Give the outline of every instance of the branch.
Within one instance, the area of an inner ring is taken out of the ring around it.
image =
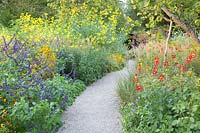
[[[166,7],[163,7],[161,8],[164,13],[170,17],[173,21],[174,22],[185,31],[188,35],[189,36],[190,36],[195,43],[199,45],[200,45],[200,41],[197,36],[192,29],[187,27],[184,23],[173,15]]]
[[[168,22],[171,22],[171,20],[165,17],[163,17],[164,20]]]
[[[168,35],[165,46],[164,57],[164,64],[166,62],[167,56],[168,46],[171,33],[173,21],[171,19],[170,21],[170,25]]]

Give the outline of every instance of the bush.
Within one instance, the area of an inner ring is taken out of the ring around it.
[[[58,70],[57,71],[63,75],[67,76],[68,78],[70,77],[74,79],[75,78],[77,78],[77,73],[78,65],[80,61],[82,56],[83,56],[83,49],[82,52],[80,48],[74,48],[66,47],[68,48],[63,48],[57,53],[58,59],[57,64],[57,68]]]
[[[62,73],[62,74],[73,78],[82,80],[86,85],[88,85],[100,78],[106,73],[110,72],[111,71],[118,70],[123,67],[123,64],[125,60],[123,55],[119,53],[113,54],[109,50],[105,50],[104,48],[93,47],[85,46],[87,47],[80,46],[82,47],[73,48],[69,47],[61,49],[59,53],[57,54],[58,56],[58,71]],[[73,71],[74,69],[74,73],[70,73]]]
[[[84,81],[87,85],[95,81],[100,78],[106,73],[110,70],[108,70],[109,63],[108,59],[104,57],[106,57],[108,56],[106,52],[99,50],[101,51],[97,51],[90,49],[89,50],[85,52],[82,56],[80,61],[78,65],[77,71],[77,75],[80,80]]]

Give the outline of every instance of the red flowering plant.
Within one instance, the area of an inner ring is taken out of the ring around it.
[[[197,77],[193,71],[195,67],[193,67],[193,61],[197,62],[198,58],[198,54],[196,48],[193,48],[188,42],[184,43],[183,42],[179,43],[176,41],[171,41],[167,53],[164,57],[164,42],[163,45],[157,45],[154,43],[146,45],[143,49],[139,49],[136,51],[137,55],[136,62],[138,62],[138,65],[136,65],[136,73],[131,75],[132,80],[129,81],[128,85],[123,85],[124,89],[126,87],[121,94],[126,94],[126,96],[123,96],[126,101],[128,101],[123,112],[124,123],[128,125],[128,123],[135,123],[128,128],[130,132],[141,132],[147,130],[151,132],[167,132],[165,131],[174,132],[182,132],[186,131],[191,132],[200,132],[200,126],[195,126],[191,127],[191,125],[198,125],[199,121],[195,118],[200,118],[200,108],[199,104],[200,100],[199,98],[200,92],[200,78]]]
[[[175,41],[175,42],[172,41],[169,45],[166,57],[164,59],[164,42],[163,45],[159,42],[158,44],[152,43],[153,44],[149,44],[144,48],[142,49],[143,53],[139,48],[136,52],[138,58],[136,59],[138,62],[136,75],[133,75],[133,81],[135,84],[135,89],[139,92],[146,89],[147,88],[151,88],[152,85],[158,86],[161,84],[166,84],[170,85],[170,83],[173,78],[171,77],[177,77],[181,82],[184,77],[184,76],[191,75],[192,68],[190,68],[190,65],[192,61],[196,59],[197,55],[196,48],[191,48],[191,44],[185,43],[187,44],[180,44]],[[177,86],[175,85],[171,85],[172,86]]]

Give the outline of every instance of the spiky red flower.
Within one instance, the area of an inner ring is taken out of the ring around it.
[[[164,75],[162,74],[159,75],[159,80],[160,82],[164,80]]]
[[[176,57],[176,55],[172,54],[171,57],[173,59],[177,58]]]
[[[136,90],[139,92],[143,91],[142,90],[142,86],[138,84],[136,86]]]
[[[191,63],[192,57],[193,56],[188,56],[186,60],[186,63],[189,64]]]
[[[152,72],[154,76],[155,76],[157,72],[157,68],[159,68],[155,65],[154,64],[153,71],[154,72]]]
[[[157,72],[154,68],[153,73],[154,77],[155,76]]]
[[[166,60],[164,63],[164,65],[165,67],[170,66],[169,62]]]
[[[191,54],[192,58],[196,58],[197,54],[196,51],[192,51]]]
[[[186,69],[185,65],[179,65],[178,68],[179,69],[182,71],[185,71]]]
[[[156,65],[160,64],[159,63],[159,57],[156,56],[154,59],[155,66]]]

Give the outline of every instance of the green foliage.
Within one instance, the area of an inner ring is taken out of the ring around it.
[[[57,130],[61,123],[60,119],[62,111],[63,111],[67,108],[65,107],[72,105],[77,95],[78,96],[85,88],[85,87],[84,83],[76,81],[76,82],[71,83],[71,81],[66,80],[64,77],[56,75],[53,79],[49,79],[45,81],[44,88],[36,87],[38,88],[30,88],[27,90],[20,89],[16,91],[15,92],[15,96],[12,96],[6,95],[1,92],[0,94],[3,99],[1,98],[0,103],[4,99],[8,99],[10,100],[6,102],[2,102],[4,103],[1,109],[0,108],[1,112],[0,114],[2,115],[4,114],[3,109],[6,109],[7,114],[5,118],[3,118],[1,122],[5,123],[4,119],[8,119],[10,120],[12,125],[9,130],[9,131],[13,130],[15,131],[24,132],[30,129],[31,129],[31,132],[35,132],[48,131]],[[19,97],[21,93],[25,93],[26,95]],[[13,105],[12,106],[8,105],[12,103]],[[7,124],[6,127],[8,126]]]
[[[119,84],[119,90],[118,92],[125,106],[122,106],[122,112],[124,132],[134,132],[132,133],[143,132],[151,133],[160,132],[168,132],[172,133],[187,132],[200,132],[200,108],[198,104],[200,101],[199,94],[200,96],[200,78],[196,76],[195,71],[198,67],[197,66],[198,55],[197,50],[199,48],[192,47],[191,42],[186,38],[182,38],[178,37],[173,39],[168,47],[168,54],[166,58],[165,63],[163,58],[164,52],[164,46],[162,41],[150,43],[143,48],[143,52],[141,49],[136,50],[136,58],[137,62],[135,75],[131,74],[130,79]]]
[[[46,0],[12,0],[2,0],[0,3],[0,23],[1,23],[6,26],[8,26],[14,21],[20,17],[21,13],[28,13],[35,17],[40,17],[45,14],[43,13],[48,13],[49,15],[53,15],[55,11],[54,11],[47,6],[51,3]]]
[[[70,104],[71,106],[77,96],[79,96],[81,92],[85,89],[85,86],[83,82],[79,81],[74,82],[69,80],[66,80],[65,77],[57,75],[52,78],[54,79],[49,79],[45,81],[46,86],[48,86],[46,90],[46,91],[51,93],[51,102],[66,104],[69,106]],[[64,99],[65,94],[67,94],[67,99],[64,100],[66,100],[65,102],[67,103],[62,103],[62,102]],[[62,109],[64,110],[66,106],[60,105],[58,106],[63,106]]]
[[[198,50],[197,54],[197,58],[193,61],[191,63],[191,67],[192,67],[194,72],[199,76],[200,76],[200,66],[199,68],[200,64],[200,50]]]
[[[82,56],[77,68],[78,78],[85,82],[87,84],[89,84],[95,81],[100,78],[106,73],[109,71],[108,68],[109,62],[107,58],[104,58],[108,56],[106,52],[99,50],[101,51],[97,51],[90,49],[89,50],[85,52],[83,56]]]
[[[61,49],[59,53],[58,54],[58,69],[60,73],[63,73],[68,74],[74,69],[75,74],[75,78],[78,79],[82,80],[86,85],[88,85],[100,78],[106,73],[116,70],[118,70],[123,67],[123,64],[125,60],[123,53],[126,51],[123,49],[117,51],[119,52],[113,53],[111,52],[112,48],[106,49],[99,47],[93,47],[87,46],[83,47],[82,45],[80,46],[75,48],[71,47]]]
[[[200,100],[198,96],[200,92],[194,88],[191,87],[189,82],[186,87],[182,90],[178,88],[174,91],[167,89],[164,87],[149,89],[144,91],[139,94],[138,99],[134,104],[130,104],[126,106],[122,109],[124,122],[123,121],[125,132],[147,132],[151,133],[156,132],[193,132],[200,132],[199,114],[200,108],[198,104],[199,100]]]
[[[120,98],[122,106],[124,104],[125,104],[133,102],[136,100],[135,92],[136,92],[134,88],[133,90],[134,86],[134,83],[132,81],[132,77],[129,77],[129,79],[123,80],[118,83],[118,87],[117,92]]]
[[[55,35],[59,36],[63,41],[70,42],[81,42],[86,41],[93,45],[107,46],[114,45],[120,45],[125,39],[131,28],[131,19],[127,20],[124,16],[122,11],[117,4],[108,4],[113,2],[111,1],[107,1],[103,2],[97,1],[87,1],[77,5],[75,2],[69,1],[57,1],[49,4],[50,7],[55,9],[57,12],[54,17],[50,17],[52,16],[47,14],[40,18],[36,17],[28,12],[23,12],[20,16],[20,18],[15,21],[12,28],[16,33],[18,37],[22,39],[26,38],[27,40],[32,41],[38,42],[39,41],[44,40],[48,41],[55,37]]]
[[[0,71],[1,69],[0,78],[0,125],[0,131],[6,132],[10,132],[14,131],[23,132],[29,131],[31,132],[38,133],[46,131],[50,132],[55,132],[61,124],[61,113],[69,106],[73,103],[75,99],[85,88],[84,82],[78,81],[73,81],[68,79],[53,72],[51,78],[45,76],[56,61],[56,56],[51,52],[53,52],[51,48],[47,46],[40,47],[40,51],[38,52],[37,48],[29,48],[26,44],[22,44],[19,40],[12,38],[8,46],[5,41],[0,52]],[[41,55],[45,58],[40,58]]]
[[[37,103],[33,102],[32,105],[33,103],[32,107],[29,102],[22,97],[19,101],[20,102],[16,102],[13,108],[12,108],[10,116],[12,120],[13,124],[14,128],[15,126],[15,131],[22,132],[26,131],[27,130],[32,127],[34,127],[32,130],[32,132],[40,132],[43,130],[47,131],[51,131],[55,126],[56,125],[60,124],[60,112],[58,109],[57,112],[52,114],[51,110],[53,110],[56,103],[50,103],[46,100],[38,101]],[[39,130],[40,129],[42,130]]]
[[[165,21],[163,21],[163,16],[165,16],[161,9],[164,5],[166,7],[174,14],[180,19],[185,22],[190,26],[194,28],[198,33],[199,31],[199,23],[200,19],[198,14],[200,11],[200,7],[199,9],[200,3],[198,0],[189,0],[185,1],[173,0],[157,0],[153,1],[149,0],[129,0],[130,4],[128,12],[132,17],[133,19],[138,21],[140,24],[139,26],[145,26],[148,28],[153,28],[159,26],[157,25],[163,26],[164,23],[165,25]]]

